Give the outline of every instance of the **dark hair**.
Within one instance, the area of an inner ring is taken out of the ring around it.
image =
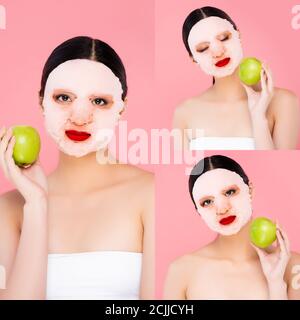
[[[197,9],[196,9],[189,14],[185,20],[183,25],[182,32],[182,36],[184,44],[190,56],[192,56],[192,53],[189,46],[188,41],[188,37],[191,30],[194,25],[198,22],[205,18],[213,16],[228,20],[233,26],[235,30],[237,30],[237,26],[229,16],[229,15],[220,9],[213,7],[208,6]]]
[[[197,163],[192,170],[189,179],[189,192],[196,209],[197,207],[192,194],[194,185],[197,179],[203,174],[208,171],[220,168],[229,170],[234,172],[241,176],[245,184],[249,185],[249,179],[246,174],[242,168],[237,162],[230,158],[222,155],[215,155],[213,156],[204,158]]]
[[[79,36],[70,39],[64,42],[57,47],[56,47],[48,58],[43,69],[41,84],[41,88],[39,94],[41,99],[44,95],[45,86],[50,73],[59,65],[69,60],[80,59],[86,59],[96,61],[102,63],[112,70],[116,77],[118,77],[121,83],[123,91],[122,96],[123,101],[127,95],[128,90],[127,85],[126,74],[124,66],[120,58],[114,50],[105,42],[85,36]]]

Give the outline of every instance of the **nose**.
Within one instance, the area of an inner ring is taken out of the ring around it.
[[[217,58],[223,56],[223,55],[225,52],[225,48],[222,42],[218,40],[214,40],[216,41],[212,41],[210,45],[210,49],[212,53],[213,58]]]
[[[216,204],[217,208],[217,212],[216,210],[217,215],[223,215],[227,214],[230,211],[231,207],[230,202],[227,198],[223,197],[225,198],[222,197],[222,199],[219,199]]]
[[[76,125],[81,126],[91,123],[93,120],[93,110],[92,106],[87,105],[87,103],[77,101],[73,106],[72,111],[71,109],[70,121]]]

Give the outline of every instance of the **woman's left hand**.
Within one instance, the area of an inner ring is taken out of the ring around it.
[[[268,249],[264,250],[252,245],[256,251],[259,257],[264,274],[267,280],[268,284],[280,283],[284,283],[284,276],[286,268],[290,258],[290,246],[288,238],[285,232],[276,223],[277,246],[269,251]]]
[[[270,102],[273,96],[274,90],[273,80],[270,69],[262,62],[261,75],[261,81],[260,79],[261,87],[261,91],[255,91],[253,88],[242,83],[242,84],[246,91],[248,99],[248,105],[251,116],[253,120],[259,118],[266,118],[266,112],[268,108]]]

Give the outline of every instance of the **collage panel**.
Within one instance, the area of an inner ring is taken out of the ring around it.
[[[154,299],[154,174],[149,165],[132,161],[125,145],[131,130],[137,128],[145,135],[155,121],[151,109],[154,69],[154,2],[131,1],[133,10],[129,10],[127,2],[115,0],[111,1],[14,1],[0,1],[6,11],[6,28],[0,32],[1,45],[0,74],[1,81],[0,114],[0,193],[0,299],[51,300],[125,300]]]
[[[171,164],[157,173],[156,220],[157,231],[156,262],[156,291],[158,299],[177,300],[264,300],[299,299],[299,280],[300,256],[299,223],[300,223],[297,182],[300,176],[298,168],[300,157],[299,152],[280,151],[276,152],[258,151],[207,151],[200,155],[194,156],[194,160],[180,166]]]
[[[156,56],[156,85],[160,97],[159,106],[163,111],[164,123],[172,124],[173,128],[182,131],[183,140],[180,145],[183,149],[194,150],[246,150],[299,149],[299,105],[300,83],[298,75],[299,66],[296,62],[300,53],[299,40],[297,6],[289,1],[281,1],[273,5],[266,1],[254,1],[241,5],[240,1],[224,1],[220,0],[210,1],[175,1],[168,0],[157,2],[155,14],[156,19],[155,30]],[[171,9],[176,5],[176,10]]]

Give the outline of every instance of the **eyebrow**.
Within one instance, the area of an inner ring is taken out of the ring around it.
[[[100,93],[98,94],[93,94],[89,96],[92,98],[97,98],[102,97],[113,100],[113,96],[110,94],[103,94],[105,93],[101,94]]]
[[[239,189],[241,189],[235,184],[231,185],[230,185],[222,190],[222,192],[224,192],[234,188]]]
[[[55,89],[54,88],[53,93],[63,93],[72,95],[76,96],[76,94],[75,94],[71,91],[67,89]]]

